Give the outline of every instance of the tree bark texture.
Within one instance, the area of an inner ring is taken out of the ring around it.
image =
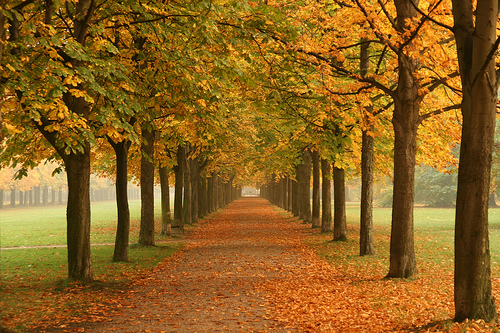
[[[154,211],[154,169],[155,169],[153,160],[154,158],[154,132],[146,127],[145,125],[142,130],[141,159],[141,171],[140,175],[141,187],[141,218],[139,238],[139,244],[145,246],[155,246],[154,234],[155,230]]]
[[[321,232],[325,233],[332,231],[332,220],[331,197],[331,182],[330,178],[331,172],[331,164],[325,159],[321,159],[322,177],[322,205],[321,228]]]
[[[362,131],[362,151],[361,164],[362,176],[361,199],[360,231],[360,256],[376,254],[375,253],[373,234],[373,183],[374,179],[373,175],[374,169],[374,138],[365,130]]]
[[[171,221],[170,198],[169,173],[167,166],[161,166],[159,169],[160,182],[161,190],[161,204],[162,220],[161,235],[171,235]]]
[[[174,221],[182,221],[182,214],[183,210],[182,206],[182,199],[184,183],[184,174],[183,155],[185,154],[185,150],[183,145],[179,145],[177,151],[176,157],[177,161],[177,165],[175,167],[174,165],[175,179],[174,206]]]
[[[300,194],[299,188],[300,174],[300,170],[301,166],[296,164],[295,169],[295,178],[292,182],[292,214],[295,216],[299,216],[300,212],[299,194]]]
[[[321,228],[320,211],[320,169],[320,161],[319,152],[316,150],[311,153],[312,157],[313,175],[313,188],[312,211],[312,228]]]
[[[299,201],[299,208],[300,206],[299,214],[299,218],[303,220],[304,223],[309,223],[311,220],[311,196],[310,192],[311,170],[311,156],[310,152],[307,148],[303,153],[302,157],[303,159],[303,163],[301,166],[301,170],[299,188],[300,192]]]
[[[421,121],[419,110],[422,97],[419,93],[420,82],[415,76],[418,61],[407,54],[407,50],[403,49],[398,52],[398,85],[394,96],[394,109],[392,121],[395,135],[394,152],[394,184],[391,231],[390,252],[390,265],[387,278],[408,278],[418,273],[414,248],[414,223],[413,216],[414,194],[414,183],[417,140],[417,130]],[[418,5],[418,1],[406,0],[395,0],[397,12],[399,33],[403,33],[410,28],[406,25],[416,18],[417,12],[414,6]],[[405,46],[409,49],[414,46],[410,40]]]
[[[198,220],[199,212],[199,190],[200,174],[199,155],[191,160],[191,177],[192,185],[191,187],[192,197],[191,201],[192,205],[191,214],[191,224],[195,224]]]
[[[362,145],[361,168],[362,177],[361,196],[360,233],[360,256],[375,254],[373,238],[373,183],[374,179],[373,175],[374,171],[374,139],[371,133],[373,132],[373,125],[370,121],[368,115],[364,120],[364,127],[362,130]],[[363,77],[367,75],[370,63],[369,56],[369,40],[363,40],[360,49],[360,70]],[[373,114],[373,107],[369,106],[364,112],[369,115]]]
[[[333,241],[343,241],[347,240],[347,230],[346,215],[345,194],[346,196],[345,187],[345,172],[342,168],[333,167],[334,189],[334,236]]]
[[[191,170],[191,160],[187,158],[190,153],[190,147],[189,143],[186,143],[185,146],[183,158],[184,178],[184,184],[183,205],[182,224],[184,225],[192,223],[192,191]]]
[[[116,234],[113,261],[128,261],[129,238],[130,226],[130,214],[128,202],[128,173],[127,169],[128,159],[128,152],[131,142],[126,140],[116,143],[111,140],[109,140],[115,152],[116,158],[116,192],[117,214],[117,230]]]
[[[91,281],[93,278],[93,269],[90,246],[90,230],[91,220],[90,197],[90,146],[86,146],[83,153],[76,154],[74,153],[64,156],[64,160],[67,174],[68,190],[67,213],[67,231],[68,253],[68,275],[70,279],[86,281]]]
[[[498,320],[494,299],[492,293],[488,225],[488,206],[492,152],[494,141],[495,119],[498,84],[495,71],[495,61],[492,53],[495,49],[497,19],[498,19],[498,0],[479,0],[474,13],[471,1],[461,1],[453,0],[453,14],[455,21],[455,35],[463,92],[462,109],[463,121],[459,168],[455,225],[455,279],[454,283],[455,321],[461,321],[468,319],[482,319],[488,322],[494,322]]]
[[[199,207],[199,213],[198,218],[202,218],[208,214],[208,201],[207,178],[202,173],[199,178],[199,199],[198,203]]]
[[[213,212],[213,208],[214,204],[213,205],[214,183],[214,177],[213,175],[209,177],[207,177],[207,212],[209,213]]]

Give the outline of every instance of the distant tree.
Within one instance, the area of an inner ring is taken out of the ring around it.
[[[422,166],[416,173],[415,186],[415,201],[432,207],[455,207],[457,183],[457,176],[456,172],[444,173],[439,171],[434,168],[426,166]]]

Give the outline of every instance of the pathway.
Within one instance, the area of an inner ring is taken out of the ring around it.
[[[280,213],[263,198],[243,198],[231,204],[208,221],[202,221],[194,234],[188,237],[190,241],[182,251],[159,267],[153,276],[134,287],[133,298],[123,305],[122,315],[106,318],[106,322],[94,324],[85,328],[84,332],[285,332],[299,332],[295,328],[286,326],[271,319],[269,315],[270,309],[265,287],[286,276],[290,270],[300,265],[305,265],[295,244],[305,225],[293,223],[288,215]]]

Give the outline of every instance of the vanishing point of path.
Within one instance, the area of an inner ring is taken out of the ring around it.
[[[299,332],[295,327],[271,319],[269,299],[265,289],[281,280],[291,269],[301,265],[307,265],[294,245],[305,227],[286,214],[278,212],[276,208],[262,198],[242,198],[232,203],[208,220],[203,220],[192,235],[188,236],[189,241],[182,251],[159,266],[153,275],[134,287],[133,296],[123,305],[121,314],[105,318],[104,322],[94,324],[90,327],[86,326],[84,332]]]

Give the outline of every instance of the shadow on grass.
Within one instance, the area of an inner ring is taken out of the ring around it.
[[[406,332],[439,332],[448,331],[452,328],[454,323],[451,319],[446,319],[448,320],[440,320],[431,322],[424,325],[417,326],[413,325],[405,326],[402,327],[402,330]]]
[[[469,320],[460,323],[456,322],[451,319],[444,320],[433,321],[424,325],[413,325],[403,326],[401,329],[406,332],[446,332],[450,331],[455,332],[500,332],[500,328],[494,325],[486,323],[481,320]]]

